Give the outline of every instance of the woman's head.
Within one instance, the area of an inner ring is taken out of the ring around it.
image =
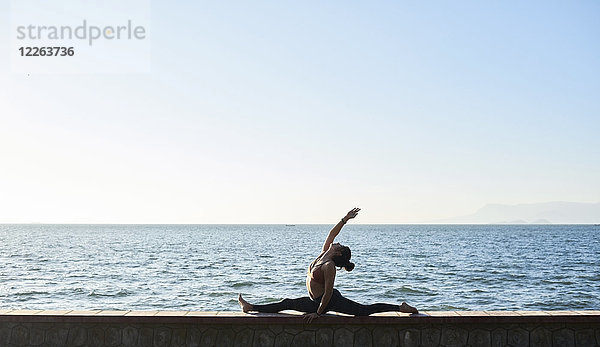
[[[351,251],[349,247],[336,243],[331,246],[336,252],[332,259],[337,267],[343,267],[347,271],[352,271],[356,264],[350,262],[351,255]]]

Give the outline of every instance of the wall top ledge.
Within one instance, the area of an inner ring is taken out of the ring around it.
[[[0,322],[62,322],[67,323],[72,322],[141,324],[145,323],[164,324],[250,324],[300,324],[304,323],[301,312],[287,311],[277,314],[256,313],[246,314],[241,312],[213,311],[140,311],[86,310],[0,310]],[[600,323],[600,311],[584,310],[586,311],[424,311],[417,315],[412,315],[392,312],[375,314],[367,317],[356,317],[340,314],[332,313],[322,316],[315,320],[311,324],[409,324],[450,323],[456,324],[517,323]]]

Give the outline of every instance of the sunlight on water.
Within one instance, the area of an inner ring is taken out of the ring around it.
[[[5,309],[123,309],[188,310],[237,310],[236,296],[241,291],[249,301],[260,303],[307,295],[304,284],[306,267],[319,251],[330,225],[97,225],[0,225],[0,307]],[[348,225],[337,239],[351,247],[356,268],[351,272],[339,271],[335,287],[349,298],[366,303],[407,301],[422,310],[531,310],[600,309],[600,226],[566,225]]]

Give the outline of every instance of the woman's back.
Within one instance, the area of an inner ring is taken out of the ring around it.
[[[325,252],[322,252],[309,266],[307,270],[307,276],[306,283],[307,289],[311,298],[316,298],[321,296],[324,292],[325,276],[323,271],[322,266],[329,261],[318,263]]]

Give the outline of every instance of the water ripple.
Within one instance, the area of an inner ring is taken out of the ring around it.
[[[237,310],[237,293],[242,291],[251,302],[262,303],[306,295],[304,274],[307,266],[317,254],[330,225],[299,225],[292,228],[281,225],[0,225],[0,304],[1,308],[46,309],[150,309]],[[335,287],[351,299],[361,302],[410,302],[423,310],[566,309],[600,309],[600,227],[588,225],[471,225],[348,225],[339,236],[339,242],[351,246],[356,267],[352,272],[338,271]]]

